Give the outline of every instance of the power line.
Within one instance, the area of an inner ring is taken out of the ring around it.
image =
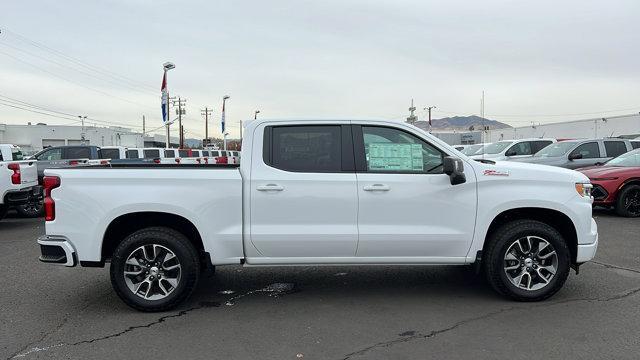
[[[4,100],[0,100],[0,105],[9,107],[23,110],[48,116],[54,117],[67,120],[71,120],[71,118],[61,116],[47,113],[35,110],[25,108],[14,105],[8,104],[3,103]],[[73,123],[69,123],[64,125],[69,125],[71,124],[81,122],[79,121],[74,121]]]
[[[14,32],[5,28],[0,29],[0,33],[4,32],[17,39],[47,52],[54,54],[76,64],[95,72],[117,79],[128,82],[133,85],[146,87],[150,90],[155,91],[155,87],[121,75],[112,71],[95,66],[59,51],[48,46],[30,39],[23,35]]]
[[[23,63],[46,73],[50,75],[68,82],[72,83],[76,85],[93,91],[109,97],[113,98],[130,103],[136,105],[149,108],[153,108],[150,106],[142,104],[123,98],[119,97],[103,91],[82,84],[72,80],[66,78],[56,74],[24,60],[2,51],[0,51],[0,54],[10,57],[19,62]]]

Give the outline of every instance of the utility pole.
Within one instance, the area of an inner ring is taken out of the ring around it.
[[[203,148],[206,144],[207,147],[209,145],[208,128],[208,116],[212,114],[212,110],[207,108],[206,106],[204,110],[201,110],[201,115],[205,116],[205,140],[203,143]]]
[[[146,133],[145,129],[146,131],[145,125],[146,127],[145,120],[145,115],[143,115],[142,118],[142,131],[143,140],[144,142],[145,131]]]
[[[223,150],[227,150],[227,135],[225,127],[225,108],[226,100],[230,98],[229,94],[222,97],[224,98],[223,99],[222,111],[221,120],[221,126],[223,137]]]
[[[181,119],[182,121],[182,115],[186,114],[186,109],[183,108],[186,104],[186,99],[183,99],[179,96],[177,100],[173,100],[173,104],[174,108],[177,104],[178,108],[176,111],[178,116],[179,124],[179,148],[183,148],[184,146],[184,139]]]
[[[406,122],[413,125],[417,120],[417,118],[414,113],[416,109],[414,105],[414,101],[412,98],[411,102],[411,106],[407,109],[410,111],[410,115],[411,116],[407,117]]]
[[[425,107],[424,110],[428,110],[428,118],[429,132],[431,132],[432,122],[432,109],[434,109],[437,107],[435,106],[428,106],[430,107]]]
[[[86,137],[85,130],[85,123],[84,123],[87,118],[87,116],[77,116],[80,118],[81,122],[81,144],[84,145],[85,145],[85,135]]]

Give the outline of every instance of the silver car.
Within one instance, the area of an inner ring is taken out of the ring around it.
[[[631,141],[623,139],[606,139],[570,140],[553,143],[539,151],[532,157],[512,160],[515,161],[548,165],[573,169],[595,165],[599,163],[603,163],[609,160],[633,149]]]

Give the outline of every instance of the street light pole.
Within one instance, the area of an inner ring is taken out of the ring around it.
[[[163,80],[161,89],[162,93],[163,111],[163,121],[165,121],[166,129],[166,148],[170,148],[170,128],[169,130],[170,122],[170,101],[168,89],[167,84],[167,72],[175,67],[174,63],[169,62],[165,62],[163,65],[164,74],[163,75]]]
[[[222,97],[224,98],[223,99],[222,112],[221,119],[221,123],[223,138],[223,150],[227,150],[227,133],[225,127],[225,108],[226,100],[230,98],[229,94]]]

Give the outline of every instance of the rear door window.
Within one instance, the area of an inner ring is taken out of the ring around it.
[[[53,148],[45,151],[41,153],[37,156],[36,157],[37,160],[48,161],[57,160],[61,160],[62,158],[62,148]]]
[[[605,148],[607,155],[605,156],[610,157],[616,157],[627,152],[627,150],[626,145],[624,141],[604,141]]]
[[[640,141],[633,141],[629,142],[631,143],[633,149],[637,149],[640,148]]]
[[[551,140],[540,140],[538,141],[532,141],[532,153],[536,153],[554,142],[550,141]]]
[[[582,159],[599,158],[601,157],[600,152],[599,146],[597,142],[590,142],[579,145],[576,149],[571,152],[571,154],[582,154]]]
[[[91,149],[88,147],[67,147],[66,150],[65,159],[90,159],[91,157]]]
[[[265,162],[271,166],[285,171],[304,172],[342,172],[341,126],[329,125],[303,125],[301,126],[277,126],[266,132],[265,137],[271,136],[265,143],[272,145],[269,151],[265,155]]]

